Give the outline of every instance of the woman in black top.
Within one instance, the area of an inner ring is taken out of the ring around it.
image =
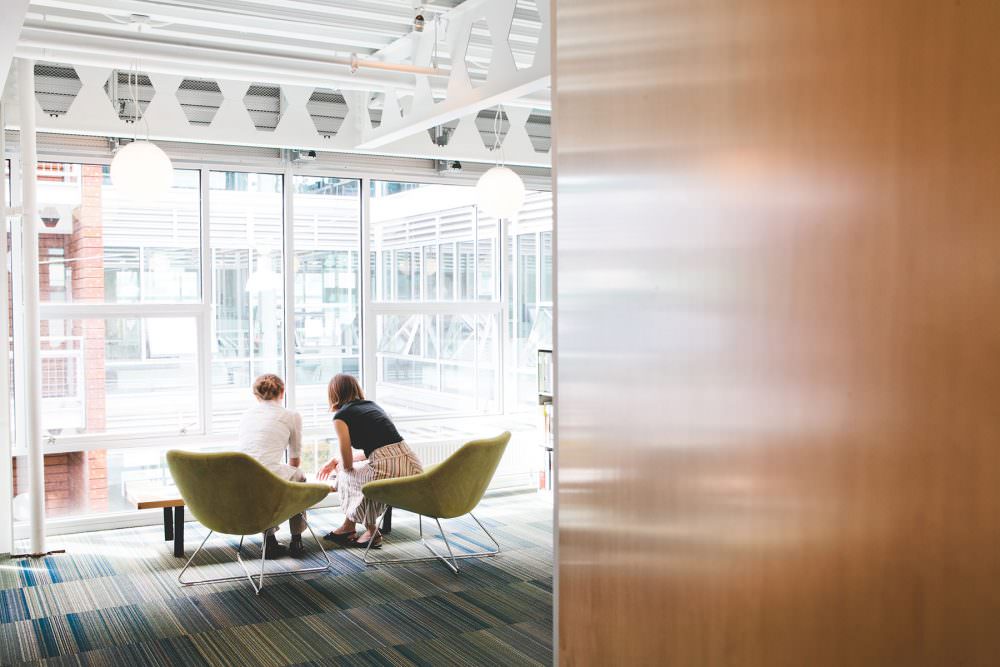
[[[327,479],[336,469],[338,491],[346,518],[344,523],[326,537],[336,542],[366,547],[373,538],[372,548],[381,547],[381,537],[374,538],[376,525],[387,506],[364,498],[361,488],[365,483],[379,479],[408,476],[420,473],[423,469],[419,460],[403,439],[387,414],[374,402],[366,400],[358,382],[352,375],[338,374],[328,384],[328,398],[331,411],[335,411],[333,422],[339,443],[340,456],[331,458],[318,474],[318,479]],[[365,532],[359,538],[356,534],[358,522],[365,526]],[[354,454],[352,449],[360,449],[364,454]]]

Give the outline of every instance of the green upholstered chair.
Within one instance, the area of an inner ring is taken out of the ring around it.
[[[256,584],[241,557],[244,536],[264,532],[323,500],[331,490],[326,484],[290,482],[280,478],[247,454],[237,452],[205,453],[171,450],[166,455],[168,465],[179,492],[192,515],[210,531],[178,575],[178,582],[185,585],[241,580],[242,576],[187,581],[183,579],[184,574],[213,532],[242,536],[236,557],[257,595],[263,586],[266,543],[262,546],[260,579]],[[298,574],[328,570],[332,563],[310,525],[309,530],[326,561],[326,566],[284,571],[275,574]]]
[[[394,508],[410,511],[419,514],[420,541],[434,556],[429,558],[418,558],[377,560],[369,558],[370,542],[362,557],[367,564],[395,563],[440,560],[457,575],[459,559],[493,556],[500,552],[500,546],[472,512],[479,503],[492,479],[511,437],[508,431],[494,438],[477,440],[466,443],[442,463],[427,468],[422,474],[404,477],[378,480],[365,484],[362,490],[366,497]],[[494,544],[494,550],[455,555],[439,520],[453,518],[469,514]],[[448,557],[438,553],[423,537],[422,520],[424,516],[434,518],[448,551]],[[378,534],[382,523],[381,518],[376,529]]]

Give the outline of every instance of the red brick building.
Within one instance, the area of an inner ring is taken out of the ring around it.
[[[67,300],[97,302],[104,300],[104,271],[101,193],[103,181],[103,168],[98,165],[85,165],[81,168],[81,202],[73,209],[72,234],[42,234],[39,241],[39,277],[42,302],[50,300],[55,291],[69,291]],[[108,506],[108,481],[107,456],[104,450],[45,455],[45,495],[47,516],[107,511]],[[105,333],[103,320],[79,320],[72,323],[71,336],[83,338],[82,368],[78,368],[74,358],[63,356],[42,359],[42,393],[45,398],[74,384],[75,374],[82,373],[85,380],[85,426],[87,432],[102,432],[105,426]],[[61,181],[71,176],[67,167],[59,164],[40,163],[38,180]],[[14,459],[13,476],[15,496],[27,492],[28,476],[22,462]],[[55,339],[45,340],[50,336],[49,322],[41,322],[42,350],[63,350],[72,343]],[[64,259],[68,277],[61,285],[53,285],[52,270],[61,255]]]

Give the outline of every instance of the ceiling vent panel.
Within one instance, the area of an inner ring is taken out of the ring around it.
[[[181,83],[176,93],[176,97],[189,123],[195,126],[207,126],[211,124],[223,101],[224,97],[218,83],[213,80],[185,78]]]
[[[274,84],[252,83],[243,99],[244,104],[256,129],[260,131],[274,131],[280,121],[287,106],[286,101],[279,85]]]
[[[337,135],[346,117],[348,110],[348,106],[344,97],[339,91],[323,88],[316,88],[307,102],[307,110],[316,128],[318,134],[327,139]]]
[[[542,24],[536,0],[516,0],[513,23],[517,31],[512,29],[508,41],[518,69],[527,69],[533,66],[537,52],[541,31]]]
[[[66,114],[82,87],[82,83],[75,69],[69,65],[39,62],[34,65],[35,89],[36,98],[44,113],[52,117],[58,117]]]
[[[465,61],[470,82],[473,87],[479,86],[486,82],[492,58],[493,44],[487,21],[483,19],[479,19],[473,22],[470,32],[469,41],[466,48]]]
[[[539,153],[549,153],[551,146],[551,116],[535,108],[528,117],[525,127],[534,150]]]
[[[148,75],[141,72],[122,70],[114,70],[105,83],[104,89],[119,118],[128,123],[142,119],[144,113],[155,94],[155,90]]]

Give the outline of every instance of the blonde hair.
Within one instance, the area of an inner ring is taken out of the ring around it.
[[[334,376],[330,381],[328,387],[328,399],[330,411],[335,411],[347,403],[356,400],[363,400],[365,397],[362,389],[359,383],[355,377],[348,374],[341,373]]]
[[[277,399],[283,394],[285,387],[284,383],[281,378],[273,374],[264,374],[255,379],[253,386],[253,392],[256,397],[261,400],[268,401]]]

